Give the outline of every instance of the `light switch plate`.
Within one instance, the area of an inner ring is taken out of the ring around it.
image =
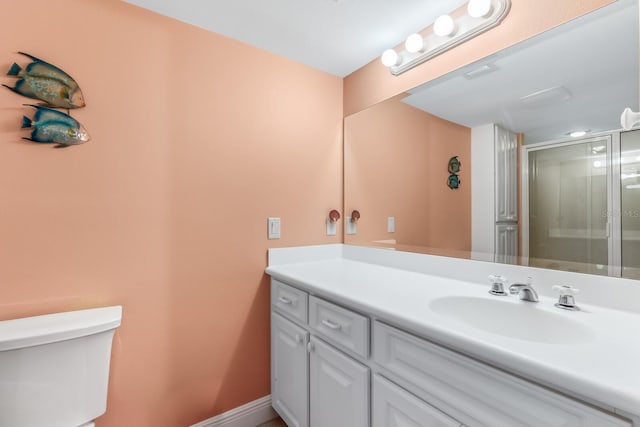
[[[387,228],[389,233],[394,233],[395,231],[395,217],[388,217]]]
[[[280,237],[281,224],[280,219],[279,217],[269,217],[268,220],[268,239],[279,239]]]

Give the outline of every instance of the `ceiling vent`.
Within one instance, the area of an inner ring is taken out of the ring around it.
[[[571,99],[572,95],[570,91],[562,85],[545,89],[527,95],[520,98],[520,101],[529,106],[541,106],[554,104]]]
[[[470,80],[490,73],[498,70],[497,65],[489,63],[464,73],[463,75],[466,79]]]

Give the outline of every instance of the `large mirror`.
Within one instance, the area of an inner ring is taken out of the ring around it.
[[[626,106],[638,111],[639,90],[638,85],[638,2],[634,0],[619,1],[345,118],[345,243],[535,266],[640,279],[640,131],[620,132],[620,115]],[[361,215],[356,223],[349,222],[354,209]]]

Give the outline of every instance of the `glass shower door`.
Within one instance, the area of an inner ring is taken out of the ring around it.
[[[621,179],[620,183],[621,203],[620,213],[622,229],[622,276],[627,278],[640,279],[640,130],[622,132],[620,140],[620,171]]]
[[[529,265],[540,267],[605,275],[609,274],[610,255],[609,250],[608,215],[609,198],[608,185],[611,138],[606,136],[529,150],[528,155],[529,231]]]

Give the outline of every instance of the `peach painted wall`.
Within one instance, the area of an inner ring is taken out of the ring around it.
[[[511,0],[512,5],[509,14],[500,25],[477,37],[398,76],[393,76],[378,58],[348,76],[344,80],[344,106],[345,116],[362,110],[374,104],[396,95],[505,48],[601,7],[614,2],[610,0]]]
[[[2,12],[0,70],[7,70],[13,61],[26,62],[16,51],[26,51],[62,67],[80,82],[88,107],[71,113],[89,130],[93,140],[84,145],[59,150],[22,141],[21,116],[33,112],[20,104],[30,101],[1,87],[0,94],[0,315],[1,319],[82,308],[121,304],[124,308],[122,325],[115,337],[107,414],[98,420],[97,427],[183,427],[269,394],[269,286],[264,271],[267,247],[341,242],[341,237],[325,237],[324,218],[331,208],[342,209],[342,80],[221,36],[112,0],[33,0],[26,9],[22,2],[4,2]],[[282,240],[267,241],[266,217],[282,217]],[[14,84],[11,77],[0,77],[1,83]]]
[[[465,251],[471,250],[471,185],[470,155],[471,133],[469,128],[446,121],[401,102],[403,94],[345,118],[345,217],[355,209],[361,213],[356,235],[345,235],[345,243],[356,244],[370,244],[375,241],[393,239],[402,247],[412,246]],[[449,174],[447,170],[448,161],[453,156],[457,156],[463,165],[459,175],[462,183],[459,189],[453,190],[446,185]],[[390,215],[396,219],[396,233],[387,233],[387,219]]]

